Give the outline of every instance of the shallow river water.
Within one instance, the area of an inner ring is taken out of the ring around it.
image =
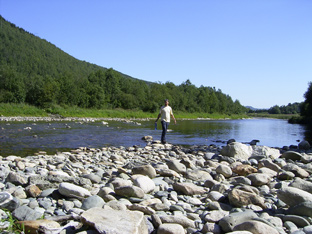
[[[31,155],[40,151],[45,151],[51,154],[61,151],[66,151],[80,147],[89,147],[100,148],[106,146],[124,146],[126,147],[135,145],[144,146],[147,144],[142,139],[143,136],[150,135],[156,140],[160,140],[161,130],[160,122],[158,122],[158,129],[154,130],[154,121],[149,121],[122,122],[118,121],[106,121],[108,125],[103,124],[102,121],[85,123],[81,122],[0,122],[0,156],[16,155],[23,156]],[[260,140],[259,145],[264,145],[274,147],[280,147],[299,144],[298,142],[305,139],[311,141],[311,132],[307,126],[292,124],[288,124],[287,120],[267,119],[246,119],[242,120],[178,120],[175,126],[172,122],[169,127],[170,131],[167,134],[167,142],[186,146],[199,145],[208,145],[212,144],[221,145],[225,145],[226,140],[233,139],[240,142],[249,142],[254,139]]]

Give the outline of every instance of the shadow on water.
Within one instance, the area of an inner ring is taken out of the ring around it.
[[[307,125],[306,124],[305,130],[305,134],[304,132],[305,137],[305,141],[306,140],[310,142],[311,145],[312,143],[312,123],[311,123]]]
[[[49,154],[53,154],[66,151],[80,147],[99,148],[107,146],[122,146],[127,147],[135,145],[143,147],[147,144],[142,139],[143,136],[150,135],[156,140],[160,140],[161,130],[160,124],[158,124],[158,130],[154,130],[154,121],[148,121],[128,122],[108,121],[108,126],[100,122],[35,122],[0,122],[0,155],[4,156],[13,155],[25,156],[33,154],[40,151],[45,151]],[[260,145],[266,145],[272,147],[279,147],[296,144],[303,139],[311,140],[311,128],[295,124],[288,124],[286,120],[264,119],[248,119],[246,120],[184,120],[178,121],[176,125],[170,123],[167,139],[169,143],[188,146],[197,145],[208,145],[213,144],[220,145],[224,145],[227,140],[232,139],[241,142],[248,142],[254,139],[260,140]]]

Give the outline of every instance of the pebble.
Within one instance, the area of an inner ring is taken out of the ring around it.
[[[251,146],[241,143],[233,142],[223,147],[212,146],[194,146],[190,148],[168,144],[163,145],[149,139],[145,147],[105,147],[97,149],[83,147],[67,152],[61,152],[54,155],[43,153],[22,158],[14,155],[0,158],[0,215],[3,221],[0,222],[0,229],[8,227],[4,210],[9,210],[18,221],[24,223],[26,230],[46,232],[62,233],[67,228],[71,228],[73,234],[82,230],[89,233],[136,233],[148,234],[153,233],[182,233],[228,233],[232,234],[269,233],[312,233],[312,173],[311,150],[306,143],[296,150],[289,151],[262,146]],[[46,225],[38,225],[39,220],[45,220]]]

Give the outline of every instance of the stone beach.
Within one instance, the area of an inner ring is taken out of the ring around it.
[[[297,234],[312,233],[312,150],[308,142],[302,141],[299,145],[280,148],[272,148],[265,146],[245,144],[230,140],[225,146],[194,146],[187,148],[178,145],[162,144],[158,141],[153,141],[152,137],[146,136],[146,147],[130,147],[80,148],[67,152],[62,152],[46,156],[45,151],[33,156],[21,157],[17,156],[0,157],[0,212],[2,233],[8,233],[9,223],[6,219],[9,211],[25,228],[25,233],[45,233],[49,234],[66,233],[120,233],[125,234],[210,233],[292,233]]]

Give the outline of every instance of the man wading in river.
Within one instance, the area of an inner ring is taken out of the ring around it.
[[[169,105],[169,100],[167,99],[165,99],[165,105],[160,108],[160,113],[159,113],[157,118],[155,122],[156,124],[158,120],[161,116],[162,133],[161,138],[161,143],[164,144],[166,143],[166,136],[167,130],[169,126],[170,121],[170,117],[171,115],[174,120],[175,125],[176,124],[176,120],[173,114],[172,109]]]

